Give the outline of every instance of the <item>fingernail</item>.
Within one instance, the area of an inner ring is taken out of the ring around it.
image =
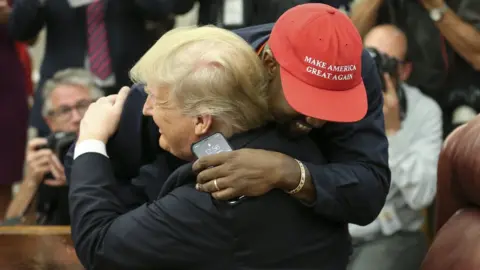
[[[200,184],[196,184],[195,187],[197,190],[201,190],[201,185]]]

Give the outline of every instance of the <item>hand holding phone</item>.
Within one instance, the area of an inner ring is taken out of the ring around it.
[[[229,144],[225,137],[220,133],[216,133],[203,139],[196,143],[192,144],[192,153],[198,158],[223,152],[228,152],[232,151],[232,147]],[[239,197],[239,198],[227,201],[227,203],[233,206],[239,203],[242,199],[247,198],[244,196]]]

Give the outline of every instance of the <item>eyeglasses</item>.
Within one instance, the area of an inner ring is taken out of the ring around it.
[[[79,115],[83,116],[91,103],[94,102],[91,100],[81,100],[72,106],[61,106],[54,110],[51,110],[49,113],[50,116],[55,117],[60,121],[66,121],[72,118],[73,113],[73,110],[76,110]]]

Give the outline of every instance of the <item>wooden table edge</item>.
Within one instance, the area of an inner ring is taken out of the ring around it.
[[[71,231],[70,226],[0,226],[0,235],[70,235]]]

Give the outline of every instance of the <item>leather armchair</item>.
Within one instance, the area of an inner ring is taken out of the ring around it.
[[[480,115],[467,124],[456,129],[446,140],[439,159],[438,168],[438,176],[436,206],[436,217],[435,224],[436,236],[422,264],[422,270],[480,270]]]

